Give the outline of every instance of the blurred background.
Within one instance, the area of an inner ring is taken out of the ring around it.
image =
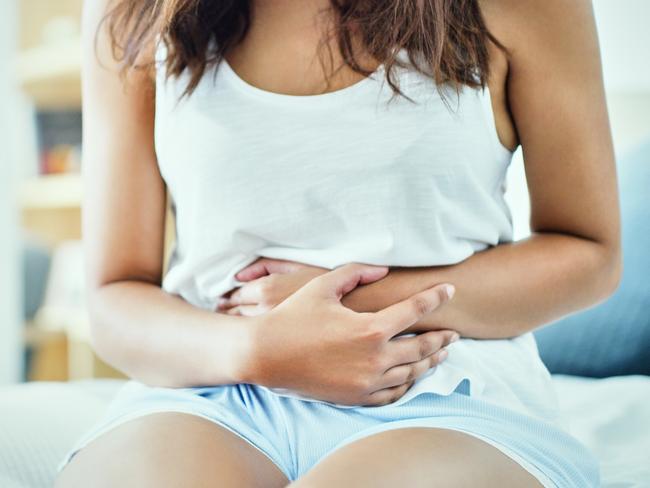
[[[93,355],[88,342],[88,318],[84,308],[80,218],[80,202],[84,190],[80,177],[81,132],[79,39],[81,0],[0,0],[0,7],[0,228],[0,384],[36,380],[62,380],[120,376]],[[608,100],[617,156],[621,157],[650,139],[650,31],[646,28],[650,14],[650,3],[646,0],[594,0],[600,36]],[[521,155],[517,153],[510,172],[508,200],[512,207],[517,238],[528,235],[528,201],[523,175]]]

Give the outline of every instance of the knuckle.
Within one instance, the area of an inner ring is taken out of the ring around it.
[[[430,310],[430,305],[428,301],[422,297],[418,296],[411,299],[412,306],[415,312],[418,316],[422,316],[427,314]]]
[[[409,383],[413,381],[417,376],[417,370],[416,366],[411,366],[409,369],[405,382],[405,383]]]
[[[419,358],[422,359],[426,358],[434,352],[434,345],[431,341],[426,339],[427,338],[422,338],[419,342]]]
[[[431,356],[431,366],[435,366],[441,363],[444,358],[443,355],[443,350],[446,356],[446,350],[445,352],[444,349]]]
[[[352,384],[353,389],[359,394],[366,395],[370,391],[372,383],[367,376],[360,376],[355,378]]]
[[[438,354],[433,354],[435,355],[430,356],[429,361],[429,367],[433,367],[437,365],[439,361],[438,358]]]
[[[437,304],[441,304],[448,300],[448,295],[446,289],[442,287],[440,287],[437,291]]]
[[[368,321],[363,328],[362,334],[365,339],[371,342],[379,342],[384,340],[385,336],[385,330],[381,325],[374,321]]]
[[[446,336],[444,332],[440,331],[434,331],[427,333],[427,337],[431,344],[432,352],[435,352],[441,348],[445,344],[446,340]]]
[[[381,356],[377,355],[373,355],[368,358],[368,365],[370,369],[373,373],[382,372],[386,369],[385,366],[386,363]]]

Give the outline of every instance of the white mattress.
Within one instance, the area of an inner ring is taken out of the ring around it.
[[[635,376],[615,377],[598,380],[556,375],[554,380],[560,401],[563,419],[572,434],[590,448],[600,461],[602,486],[608,488],[650,487],[650,377]]]

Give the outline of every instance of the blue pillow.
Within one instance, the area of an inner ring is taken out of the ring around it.
[[[558,373],[594,377],[639,374],[650,375],[650,140],[622,160],[618,167],[621,202],[623,258],[624,268],[620,288],[605,302],[592,308],[564,318],[535,332],[542,359],[552,373]]]

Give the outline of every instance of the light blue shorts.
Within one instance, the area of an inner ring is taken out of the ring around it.
[[[320,460],[342,446],[358,439],[387,430],[410,427],[444,428],[464,432],[491,444],[520,464],[546,487],[575,488],[599,486],[599,472],[597,462],[578,441],[554,425],[469,396],[465,381],[449,397],[426,392],[398,406],[342,408],[326,403],[309,401],[279,395],[264,388],[246,384],[211,387],[174,389],[149,387],[131,380],[119,393],[98,425],[81,440],[60,465],[61,470],[75,453],[93,439],[127,421],[157,412],[180,412],[200,416],[233,432],[260,450],[292,481],[300,477]]]

